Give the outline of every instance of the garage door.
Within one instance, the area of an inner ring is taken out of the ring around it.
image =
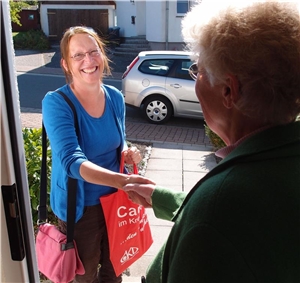
[[[91,27],[100,35],[106,35],[108,31],[108,10],[101,10],[83,9],[85,10],[79,9],[48,9],[47,15],[48,13],[49,33],[49,38],[55,40],[60,40],[63,34],[66,29],[72,26],[82,25]]]

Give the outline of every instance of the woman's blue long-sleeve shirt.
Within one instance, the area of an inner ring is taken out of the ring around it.
[[[103,115],[99,118],[95,118],[89,115],[82,106],[73,93],[69,85],[65,85],[58,89],[64,93],[70,98],[76,109],[79,128],[79,137],[76,135],[73,111],[61,95],[55,91],[48,92],[42,102],[42,107],[43,121],[50,143],[52,154],[51,183],[50,204],[53,211],[61,220],[66,221],[67,203],[67,182],[69,176],[78,180],[76,211],[76,222],[82,217],[84,206],[90,206],[99,204],[99,197],[108,194],[115,192],[115,188],[93,184],[84,181],[79,172],[79,168],[83,162],[88,160],[104,168],[117,172],[119,171],[120,150],[123,150],[125,143],[125,112],[124,99],[122,93],[112,86],[102,85],[105,95],[105,109]]]

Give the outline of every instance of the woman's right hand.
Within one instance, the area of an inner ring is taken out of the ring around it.
[[[152,195],[155,189],[155,183],[144,184],[140,183],[129,183],[123,187],[123,190],[128,193],[130,199],[134,202],[142,205],[145,207],[152,207]]]

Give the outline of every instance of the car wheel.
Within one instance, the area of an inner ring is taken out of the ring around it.
[[[172,105],[168,99],[164,97],[159,95],[154,95],[156,96],[151,96],[146,99],[144,103],[142,108],[144,117],[151,123],[158,124],[162,124],[168,121],[172,115],[173,111]]]

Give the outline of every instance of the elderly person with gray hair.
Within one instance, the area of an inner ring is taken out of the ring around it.
[[[227,146],[218,151],[217,155],[224,159],[195,185],[188,195],[152,185],[129,184],[124,187],[135,201],[153,208],[156,217],[173,221],[174,225],[167,241],[148,269],[146,279],[146,283],[255,282],[300,282],[300,122],[296,120],[300,110],[300,29],[299,4],[295,2],[262,2],[236,1],[231,5],[226,1],[219,2],[205,1],[193,7],[184,19],[182,31],[187,47],[193,52],[195,63],[191,67],[191,76],[196,80],[195,91],[201,104],[206,122],[211,129],[223,139]]]

